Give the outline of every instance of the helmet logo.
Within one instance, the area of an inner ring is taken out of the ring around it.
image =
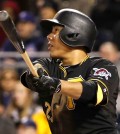
[[[76,41],[78,39],[79,33],[72,33],[67,35],[67,39],[69,39],[71,41]]]

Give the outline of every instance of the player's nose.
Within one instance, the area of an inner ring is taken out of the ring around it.
[[[51,32],[47,37],[48,41],[53,39],[53,34]]]

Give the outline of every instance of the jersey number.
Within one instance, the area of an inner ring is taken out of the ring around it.
[[[75,109],[75,105],[74,100],[72,97],[67,96],[67,102],[66,106],[68,110],[74,110]],[[49,103],[47,102],[45,102],[45,107],[47,108],[46,113],[47,119],[51,121],[52,123],[53,121],[52,115],[50,116],[51,111],[51,107]],[[76,77],[74,78],[68,79],[68,81],[73,82],[79,82],[84,80],[80,77]]]
[[[45,102],[45,107],[47,108],[46,112],[46,116],[48,120],[51,120],[49,121],[53,122],[53,120],[52,116],[49,115],[51,111],[51,107],[49,103],[47,102]]]

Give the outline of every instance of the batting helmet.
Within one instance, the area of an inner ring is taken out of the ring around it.
[[[85,47],[86,51],[89,52],[92,50],[95,40],[97,31],[94,22],[86,15],[81,12],[74,9],[73,9],[65,8],[67,9],[63,9],[56,13],[56,14],[53,19],[50,19],[42,20],[41,23],[42,28],[50,33],[54,25],[58,25],[63,26],[63,28],[60,32],[59,36],[62,42],[67,45],[71,47],[77,47],[81,46]]]

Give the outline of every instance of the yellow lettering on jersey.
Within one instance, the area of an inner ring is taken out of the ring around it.
[[[68,110],[74,110],[75,109],[75,105],[74,101],[72,97],[67,96],[67,102],[66,106]]]
[[[74,110],[75,109],[75,105],[74,100],[72,97],[67,96],[67,102],[66,106],[68,110]],[[80,76],[80,77],[69,78],[68,81],[71,82],[80,82],[85,80]]]
[[[51,107],[49,103],[47,102],[45,102],[45,106],[47,109],[45,114],[46,114],[47,119],[51,121],[52,123],[53,121],[53,120],[52,116],[49,115],[51,111]]]

